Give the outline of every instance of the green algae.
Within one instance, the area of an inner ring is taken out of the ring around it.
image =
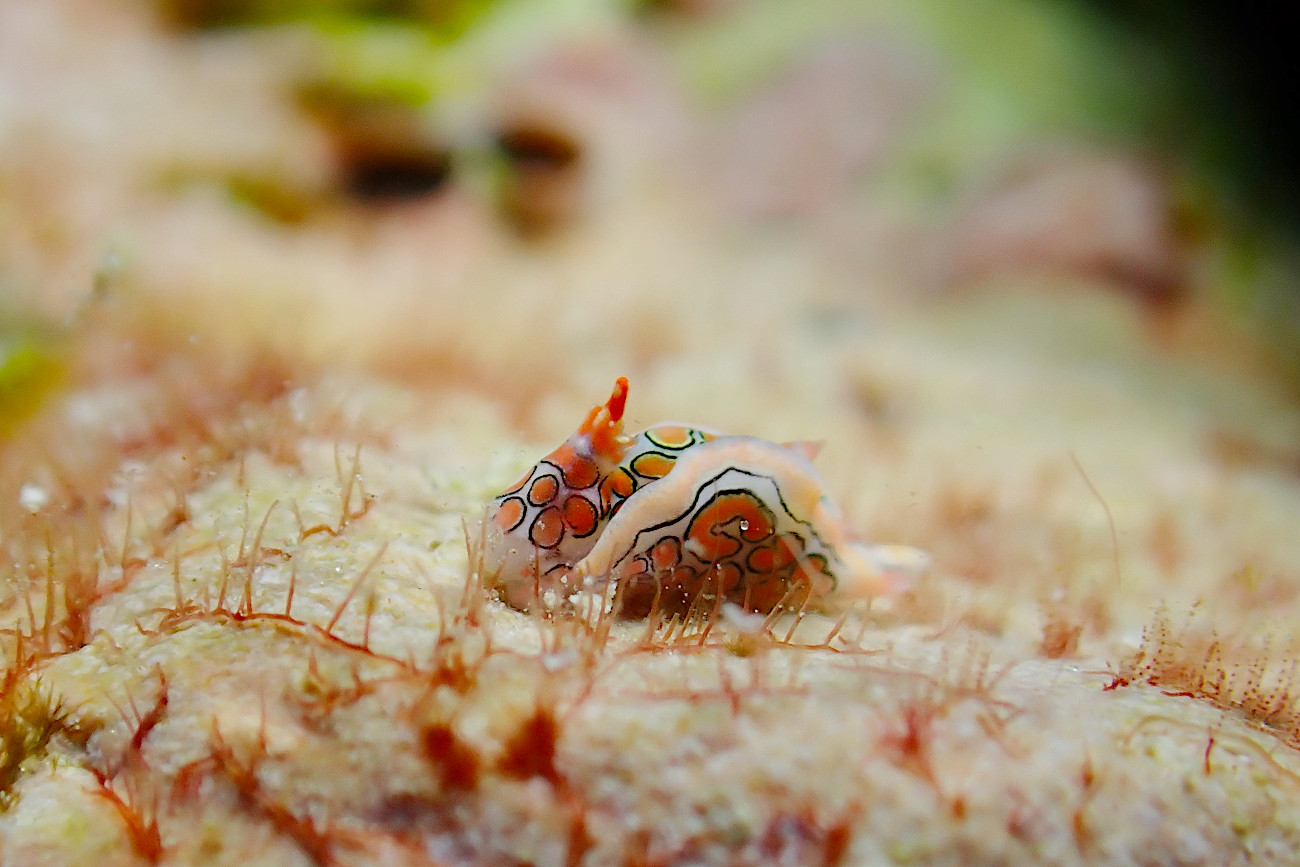
[[[21,423],[36,412],[48,395],[57,389],[65,377],[65,368],[54,340],[31,336],[20,336],[8,338],[0,337],[0,438],[6,437]]]

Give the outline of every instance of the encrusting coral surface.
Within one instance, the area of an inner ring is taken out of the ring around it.
[[[330,190],[334,156],[293,98],[303,35],[291,30],[180,37],[134,5],[70,1],[0,7],[1,119],[24,119],[24,135],[0,139],[0,262],[26,302],[4,327],[0,401],[0,865],[265,864],[1286,864],[1300,847],[1300,729],[1294,695],[1295,624],[1300,620],[1300,485],[1291,454],[1300,412],[1238,347],[1205,338],[1206,309],[1190,303],[1173,328],[1144,301],[1073,271],[912,298],[927,253],[978,207],[955,201],[950,219],[887,217],[819,182],[820,203],[794,200],[795,229],[756,226],[700,179],[717,129],[686,110],[658,49],[609,24],[538,66],[582,151],[589,196],[538,207],[561,225],[524,233],[471,184],[399,203],[349,202]],[[524,614],[494,597],[469,544],[485,504],[564,437],[615,375],[635,380],[632,427],[671,417],[774,440],[824,439],[819,465],[857,533],[931,551],[934,567],[904,594],[822,610],[705,610],[620,620],[593,594]],[[904,125],[941,74],[920,50],[866,42],[832,56],[889,70],[897,82],[879,123]],[[289,222],[219,191],[230,177],[276,177],[308,215]],[[144,139],[127,119],[169,116],[171,150]],[[116,264],[93,264],[110,229],[120,232]],[[849,255],[834,245],[838,232],[867,240]],[[841,171],[866,172],[871,155],[848,155]],[[37,68],[48,76],[29,93],[15,83]],[[209,127],[246,129],[238,141],[207,135]]]

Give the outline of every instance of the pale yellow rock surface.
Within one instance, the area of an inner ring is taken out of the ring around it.
[[[328,204],[322,217],[283,225],[231,201],[211,179],[168,193],[154,183],[173,159],[292,178],[286,183],[327,187],[330,156],[292,101],[293,34],[180,36],[163,32],[135,7],[74,1],[1,6],[0,55],[0,118],[13,134],[0,140],[0,261],[18,293],[69,322],[55,343],[67,375],[0,451],[0,659],[0,864],[1288,864],[1300,845],[1300,722],[1290,692],[1300,600],[1300,477],[1286,462],[1300,436],[1300,409],[1246,357],[1197,331],[1212,312],[1192,305],[1175,337],[1157,340],[1148,309],[1079,275],[1003,276],[965,294],[921,289],[949,224],[907,211],[877,227],[842,200],[798,216],[795,230],[755,229],[699,181],[699,127],[654,50],[616,29],[587,36],[584,70],[610,87],[578,101],[602,192],[557,236],[522,243],[472,186],[389,207]],[[827,612],[615,623],[588,597],[551,616],[514,612],[486,591],[464,544],[484,503],[565,436],[621,373],[631,377],[630,425],[672,417],[775,440],[824,439],[819,465],[858,533],[931,551],[935,566],[908,594]],[[109,237],[124,258],[96,299],[82,296]],[[919,62],[906,97],[930,92],[935,67]],[[851,257],[835,253],[836,231],[864,240]],[[157,112],[165,143],[132,127]]]

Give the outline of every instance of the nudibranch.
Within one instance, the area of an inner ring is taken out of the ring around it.
[[[511,605],[525,610],[549,590],[565,596],[586,587],[607,588],[612,581],[622,616],[644,616],[653,609],[683,611],[703,593],[705,600],[733,602],[750,610],[767,611],[783,603],[798,605],[838,591],[850,596],[874,596],[898,591],[925,556],[910,549],[866,545],[851,539],[840,511],[826,494],[822,479],[811,463],[819,447],[803,442],[778,444],[747,436],[733,436],[683,424],[661,423],[629,436],[622,432],[628,382],[620,377],[605,405],[593,407],[577,431],[489,504],[483,529],[482,560],[485,572]]]

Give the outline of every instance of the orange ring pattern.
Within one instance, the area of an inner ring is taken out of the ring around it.
[[[642,616],[657,605],[666,610],[683,610],[699,597],[735,602],[751,610],[766,611],[782,603],[798,606],[801,600],[834,587],[840,560],[807,523],[788,513],[781,495],[779,480],[768,477],[739,478],[738,486],[720,490],[700,503],[703,486],[733,470],[725,466],[695,489],[695,500],[656,537],[647,538],[616,563],[609,578],[622,584],[622,611],[625,616]],[[590,552],[608,522],[637,491],[667,476],[685,450],[719,438],[716,434],[680,424],[657,424],[628,439],[618,436],[627,387],[621,379],[604,407],[594,407],[582,427],[493,502],[488,510],[493,524],[507,540],[502,570],[513,569],[513,579],[568,574],[572,567]]]
[[[625,587],[621,598],[625,616],[643,616],[655,608],[668,612],[683,612],[699,599],[733,602],[749,610],[768,611],[783,603],[797,609],[804,599],[826,593],[837,584],[831,561],[834,555],[810,528],[788,529],[794,518],[772,502],[763,487],[779,493],[775,480],[762,476],[754,487],[721,490],[703,502],[697,502],[659,532],[647,536],[614,567],[613,578]]]

